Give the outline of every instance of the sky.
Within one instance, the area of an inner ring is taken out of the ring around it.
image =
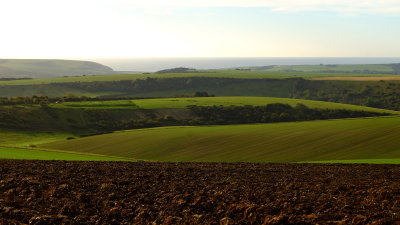
[[[0,58],[118,58],[141,57],[400,57],[400,0],[33,0],[0,0]]]

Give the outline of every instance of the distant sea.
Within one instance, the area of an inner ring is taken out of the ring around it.
[[[379,64],[400,63],[400,57],[394,58],[363,58],[317,57],[299,58],[301,57],[283,58],[266,58],[261,58],[131,58],[109,59],[88,59],[105,65],[106,65],[117,71],[132,71],[153,72],[164,69],[179,67],[185,67],[199,69],[216,69],[242,67],[262,66],[279,65],[307,65],[330,64]]]

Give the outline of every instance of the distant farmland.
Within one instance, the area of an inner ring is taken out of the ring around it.
[[[172,108],[184,108],[190,105],[207,106],[218,105],[229,106],[234,105],[238,106],[253,105],[265,105],[275,103],[281,103],[293,106],[300,103],[312,108],[344,109],[358,111],[385,112],[394,114],[398,114],[400,112],[368,107],[337,103],[318,101],[299,99],[265,97],[198,97],[196,98],[171,98],[149,99],[122,100],[104,101],[71,102],[67,102],[59,104],[51,104],[50,107],[63,108],[87,108],[110,109],[149,109]]]
[[[351,76],[332,76],[330,77],[323,77],[309,78],[312,80],[340,80],[359,81],[393,81],[400,80],[400,76],[379,76],[375,77],[367,76],[361,76],[357,77]]]
[[[337,160],[370,159],[383,159],[400,158],[400,142],[398,138],[400,134],[400,118],[395,117],[387,118],[370,118],[304,122],[277,123],[271,124],[249,125],[212,126],[190,127],[168,127],[127,131],[66,141],[62,141],[41,145],[45,148],[66,150],[137,159],[180,162],[185,161],[232,162],[291,162]]]
[[[193,73],[180,73],[154,74],[125,74],[103,75],[82,76],[53,78],[44,78],[25,80],[0,81],[0,86],[5,85],[29,85],[46,84],[57,83],[80,82],[110,81],[129,80],[152,78],[174,78],[197,77],[231,78],[250,79],[273,79],[286,78],[301,77],[305,78],[324,77],[347,77],[345,76],[354,77],[387,77],[389,74],[376,74],[354,73],[343,73],[337,72],[333,73],[305,72],[293,72],[271,71],[248,71],[226,70],[214,70],[210,71]]]
[[[274,66],[266,71],[281,71],[316,72],[320,72],[318,73],[325,72],[346,72],[355,73],[356,71],[360,73],[396,73],[395,64],[352,64],[344,65],[346,64],[339,65],[335,64],[329,65],[330,64],[325,65],[321,64],[322,65],[286,65]]]

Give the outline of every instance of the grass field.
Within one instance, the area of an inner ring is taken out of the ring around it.
[[[88,153],[148,160],[167,161],[201,161],[234,162],[240,161],[247,162],[293,162],[339,160],[378,159],[395,159],[400,157],[400,117],[388,117],[384,118],[371,118],[302,122],[249,125],[211,126],[191,127],[168,127],[127,131],[66,141],[61,141],[40,145],[45,148],[84,152]]]
[[[3,97],[8,96],[6,97],[21,96],[28,96],[30,97],[34,95],[44,95],[52,97],[60,96],[64,96],[66,93],[73,94],[77,96],[85,96],[94,97],[103,95],[107,95],[122,94],[121,92],[91,92],[78,89],[71,88],[65,87],[61,87],[54,85],[50,84],[44,85],[39,84],[37,85],[4,85],[0,87],[0,96]]]
[[[393,65],[387,64],[356,64],[352,65],[288,65],[276,66],[272,68],[267,70],[268,71],[286,71],[290,70],[306,72],[311,72],[332,71],[336,71],[341,72],[346,71],[350,72],[359,71],[364,71],[369,70],[367,71],[382,73],[386,72],[391,73],[395,72],[392,66]]]
[[[227,106],[234,105],[238,106],[251,105],[263,105],[275,103],[282,103],[294,106],[299,103],[301,103],[311,108],[347,109],[357,111],[363,111],[384,112],[396,114],[400,112],[353,105],[337,103],[318,101],[298,99],[265,97],[197,97],[195,98],[171,98],[149,99],[127,100],[100,101],[74,102],[67,102],[59,104],[51,104],[50,107],[63,108],[88,108],[111,109],[137,109],[135,108],[146,109],[171,108],[184,108],[190,105],[206,106],[219,105]]]
[[[318,161],[302,162],[305,163],[312,163],[331,164],[337,164],[335,163],[344,164],[400,164],[400,158],[394,158],[392,159],[366,159],[348,160],[332,160],[322,161]]]
[[[45,143],[52,142],[59,140],[63,140],[69,137],[74,137],[74,135],[69,133],[55,132],[46,132],[28,131],[12,130],[0,129],[0,146],[26,147]]]
[[[247,71],[225,70],[217,70],[217,71],[193,73],[182,73],[160,74],[125,74],[103,75],[72,77],[50,78],[45,78],[26,80],[0,81],[0,86],[5,85],[18,85],[47,84],[54,83],[77,82],[109,81],[125,80],[144,79],[148,77],[155,78],[198,77],[215,77],[252,79],[275,78],[273,79],[281,78],[302,77],[306,78],[340,76],[363,77],[380,77],[389,76],[386,74],[371,74],[349,73],[329,73],[307,72],[293,72],[259,71]]]
[[[339,80],[358,81],[379,81],[383,80],[388,81],[396,81],[400,80],[400,76],[388,76],[370,77],[362,77],[344,76],[334,76],[330,77],[323,77],[309,78],[312,80]]]
[[[126,161],[127,159],[116,158],[107,156],[93,155],[82,153],[67,152],[53,151],[47,151],[42,149],[36,148],[30,148],[37,145],[66,139],[66,137],[74,137],[73,134],[57,132],[38,132],[28,131],[6,130],[2,129],[0,132],[0,159],[24,159],[31,160],[29,159],[42,160],[62,160],[85,161]]]
[[[86,154],[72,153],[59,152],[49,151],[35,150],[18,148],[0,147],[0,159],[14,159],[37,160],[56,160],[79,161],[127,161],[127,160],[116,158],[104,156],[84,155]]]
[[[112,69],[103,65],[96,63],[87,61],[71,60],[40,59],[0,59],[0,77],[7,77],[5,78],[16,77],[20,78],[27,77],[56,77],[77,75],[90,74],[106,74],[114,72]]]

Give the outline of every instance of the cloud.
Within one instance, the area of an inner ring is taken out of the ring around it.
[[[127,0],[114,0],[112,4],[118,3],[129,7],[140,8],[174,8],[197,7],[263,7],[268,8],[274,11],[289,12],[314,11],[329,11],[347,14],[368,14],[391,15],[396,15],[400,16],[400,0],[133,0],[135,1]]]
[[[55,4],[64,4],[80,6],[95,10],[100,7],[107,9],[125,10],[134,9],[141,9],[163,11],[167,11],[171,9],[180,8],[223,7],[260,7],[267,8],[274,11],[285,12],[321,11],[330,12],[335,12],[343,14],[370,14],[383,15],[400,16],[400,0],[60,0],[56,1],[52,0],[1,0],[0,5],[0,12],[2,12],[1,8],[6,9],[10,5],[14,5],[20,8],[26,6],[27,9],[40,7],[50,8]]]

